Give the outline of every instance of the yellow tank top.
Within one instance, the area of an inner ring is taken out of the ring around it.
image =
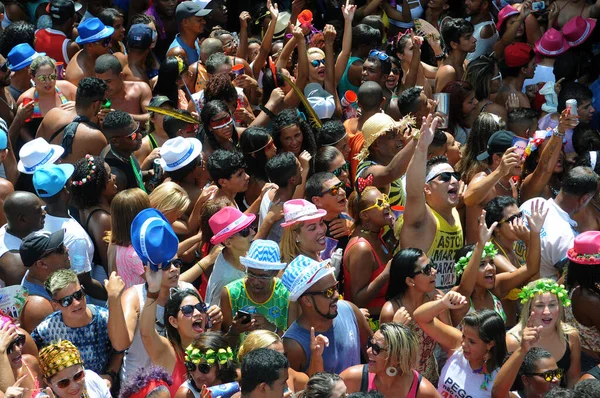
[[[456,280],[454,255],[457,250],[464,246],[463,232],[458,211],[455,208],[451,211],[454,219],[454,225],[450,225],[443,217],[434,210],[430,209],[436,220],[436,233],[431,246],[427,252],[431,262],[437,266],[436,288],[446,292],[454,286]]]

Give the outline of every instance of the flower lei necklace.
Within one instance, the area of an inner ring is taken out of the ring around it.
[[[469,261],[473,254],[473,251],[469,251],[466,255],[462,257],[456,262],[455,266],[456,276],[459,276],[463,274],[464,270],[468,264]],[[484,252],[481,258],[489,257],[494,258],[498,253],[498,252],[492,242],[487,242],[484,246]]]

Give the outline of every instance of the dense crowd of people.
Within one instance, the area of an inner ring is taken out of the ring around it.
[[[0,398],[76,397],[301,398],[485,398],[600,397],[600,116],[600,33],[596,29],[600,0],[465,0],[243,0],[2,0],[0,14]]]

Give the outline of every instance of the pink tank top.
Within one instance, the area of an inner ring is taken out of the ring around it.
[[[419,374],[416,370],[412,370],[413,372],[413,380],[412,384],[408,394],[405,398],[416,398],[418,390],[420,383],[420,379]],[[368,391],[377,390],[375,383],[375,373],[369,373]]]
[[[351,240],[347,246],[345,251],[343,264],[347,264],[346,253],[349,253],[349,249],[355,244],[359,242],[366,242],[369,246],[377,262],[378,266],[371,274],[369,282],[371,282],[385,270],[386,264],[381,261],[372,247],[369,241],[361,237]],[[367,305],[369,307],[376,308],[374,307],[382,308],[386,301],[385,297],[388,287],[388,283],[387,281],[377,294]],[[345,265],[343,269],[344,275],[344,298],[350,301],[351,295],[351,276],[349,271]]]
[[[171,376],[173,382],[169,389],[171,397],[175,397],[178,389],[187,379],[187,370],[184,362],[178,354],[176,357],[176,362],[175,367]]]

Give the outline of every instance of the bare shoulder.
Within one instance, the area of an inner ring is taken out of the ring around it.
[[[13,192],[14,192],[14,188],[13,184],[9,181],[3,178],[0,178],[0,198],[4,198],[9,194]]]

